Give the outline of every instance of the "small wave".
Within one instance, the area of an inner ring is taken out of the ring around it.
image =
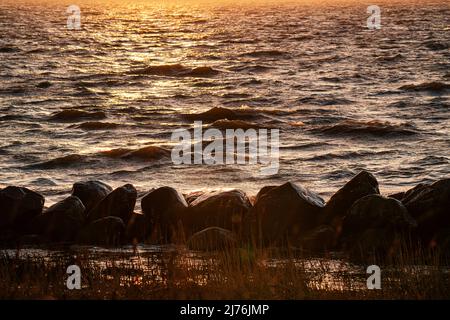
[[[247,86],[259,85],[263,83],[263,81],[256,79],[250,79],[250,80],[242,82],[241,84],[242,86],[246,86],[249,85]]]
[[[397,101],[395,102],[391,103],[387,106],[389,107],[398,108],[405,108],[409,106],[411,104],[404,101]]]
[[[333,56],[328,56],[323,58],[319,58],[314,60],[315,63],[331,63],[338,62],[346,58],[347,57],[342,57],[338,55],[331,55]]]
[[[160,76],[183,77],[211,77],[217,75],[219,71],[207,66],[203,67],[199,67],[191,68],[184,66],[180,64],[174,64],[170,65],[151,66],[131,71],[131,74],[142,75],[156,75]]]
[[[29,88],[22,86],[12,86],[10,87],[1,88],[0,90],[0,93],[10,94],[13,95],[21,95],[26,94],[29,90]]]
[[[20,49],[15,47],[9,46],[0,46],[0,53],[12,53],[20,51]]]
[[[301,121],[292,121],[288,122],[289,125],[293,127],[301,127],[305,126],[305,123]]]
[[[52,83],[48,81],[43,81],[39,83],[35,86],[38,88],[44,89],[48,88],[52,86]]]
[[[424,157],[415,161],[414,162],[414,163],[422,166],[437,165],[447,165],[450,163],[450,159],[448,157],[440,156],[429,155],[429,156]]]
[[[413,135],[418,133],[414,126],[408,123],[396,124],[385,121],[373,120],[369,121],[349,120],[345,120],[335,124],[329,124],[320,126],[310,129],[313,132],[336,135],[369,135],[376,136],[399,135]]]
[[[82,163],[86,161],[86,156],[77,154],[72,154],[70,155],[64,156],[47,161],[42,162],[34,164],[27,166],[27,168],[36,169],[50,169],[65,168],[77,165]]]
[[[102,119],[106,118],[106,114],[102,111],[92,112],[74,109],[69,109],[61,111],[60,111],[53,114],[51,117],[52,120],[69,121],[76,121],[84,119]]]
[[[343,98],[331,97],[313,96],[315,95],[311,96],[305,97],[298,99],[299,104],[300,103],[312,104],[325,106],[334,105],[342,105],[351,104],[354,102],[353,101]]]
[[[276,50],[257,50],[259,51],[254,51],[241,54],[240,56],[246,57],[244,56],[251,57],[278,57],[286,55],[287,53],[282,51]]]
[[[314,39],[315,38],[311,35],[299,35],[301,36],[296,36],[290,39],[297,41],[306,41]]]
[[[221,95],[221,98],[226,99],[236,99],[245,98],[249,98],[253,95],[245,93],[240,93],[232,92],[230,93],[226,93]]]
[[[221,119],[215,121],[211,124],[211,128],[212,127],[225,130],[226,129],[241,129],[245,130],[250,129],[258,129],[263,127],[265,128],[269,128],[266,126],[262,126],[258,124],[245,121],[241,120],[233,120]]]
[[[79,97],[96,96],[105,95],[108,93],[104,92],[97,92],[96,90],[89,88],[85,86],[77,86],[76,88],[77,92],[73,94],[74,96]]]
[[[154,146],[148,146],[143,148],[132,150],[134,149],[123,148],[113,149],[105,151],[100,152],[100,156],[101,155],[113,158],[129,159],[148,160],[159,160],[170,156],[170,151],[166,149],[160,147]]]
[[[449,44],[445,43],[438,42],[434,41],[428,41],[424,43],[424,46],[433,51],[438,51],[445,50],[449,49]]]
[[[437,91],[435,92],[444,91],[450,89],[450,84],[442,82],[436,81],[432,81],[434,82],[427,82],[419,84],[414,84],[401,86],[399,89],[401,90],[410,91]]]
[[[220,72],[210,67],[197,67],[188,72],[183,74],[183,76],[194,77],[209,77],[217,75]]]
[[[340,82],[344,79],[337,77],[321,77],[320,80],[328,82],[334,82],[332,83],[339,82]]]
[[[382,56],[377,58],[377,61],[384,62],[396,62],[404,59],[404,56],[401,54],[394,54],[396,55],[388,56]]]
[[[26,54],[44,53],[48,52],[48,51],[42,48],[35,48],[37,49],[33,49],[26,51]]]
[[[223,119],[232,120],[241,120],[252,119],[262,115],[257,113],[253,110],[248,108],[234,109],[236,110],[220,107],[215,107],[207,111],[196,114],[183,114],[182,117],[183,118],[190,121],[201,121],[212,122]]]
[[[270,66],[260,65],[241,65],[243,66],[238,66],[229,68],[230,71],[237,72],[242,72],[259,73],[263,73],[269,71],[273,69],[274,68]]]
[[[304,160],[313,161],[325,161],[337,159],[351,159],[360,158],[379,155],[386,155],[391,153],[391,151],[382,151],[378,152],[368,151],[347,151],[343,152],[332,152],[313,156]]]
[[[23,120],[25,117],[22,115],[3,115],[5,116],[0,116],[0,122],[5,121],[10,121]]]
[[[34,185],[41,186],[57,186],[57,185],[53,180],[45,178],[39,178],[32,180],[30,183]]]
[[[193,84],[194,87],[204,88],[215,87],[219,86],[219,83],[213,82],[207,82],[201,81],[203,82],[198,82]]]
[[[291,150],[301,150],[313,148],[322,148],[332,146],[328,143],[324,142],[310,142],[312,143],[308,143],[299,145],[290,145],[280,146],[280,149]]]
[[[80,124],[75,126],[70,126],[77,128],[85,130],[101,130],[116,129],[120,125],[116,123],[105,122],[93,121],[87,121],[89,122],[84,122]]]

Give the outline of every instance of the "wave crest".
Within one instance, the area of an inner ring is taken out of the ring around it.
[[[181,117],[189,121],[198,121],[213,122],[219,120],[225,119],[230,120],[245,120],[257,118],[263,116],[260,114],[255,112],[253,109],[247,108],[234,109],[234,110],[226,108],[220,107],[214,107],[207,111],[201,113],[193,114],[183,114]]]
[[[170,157],[170,151],[166,149],[160,147],[154,146],[148,146],[143,148],[135,149],[121,148],[104,151],[100,152],[100,156],[101,155],[113,158],[129,159],[150,160],[159,160],[165,158]]]
[[[89,122],[84,122],[74,127],[85,130],[104,130],[115,129],[119,127],[119,124],[115,123],[106,122],[94,121],[87,121]]]
[[[82,163],[86,161],[86,156],[78,154],[72,154],[60,157],[50,160],[34,164],[27,166],[28,168],[35,169],[52,169],[65,168],[77,165]]]
[[[310,130],[317,133],[339,135],[369,135],[376,136],[399,135],[413,135],[418,133],[414,126],[407,123],[395,124],[387,121],[373,120],[368,121],[350,120],[345,120],[335,124],[322,125],[311,129]]]
[[[449,90],[450,88],[450,84],[442,82],[436,81],[432,81],[434,82],[426,82],[419,84],[414,84],[401,86],[399,89],[401,90],[410,91],[442,91]]]
[[[286,55],[286,52],[281,51],[277,50],[255,50],[257,51],[246,52],[248,53],[241,54],[241,56],[256,57],[280,57]]]
[[[180,64],[172,64],[168,65],[150,66],[143,68],[131,71],[130,74],[143,75],[155,75],[159,76],[182,77],[211,77],[217,75],[219,71],[207,66],[199,67],[192,68],[184,66]]]
[[[102,119],[106,118],[106,114],[102,111],[98,111],[92,112],[75,109],[67,109],[54,113],[51,117],[52,120],[67,121],[78,121],[84,119]]]
[[[225,130],[226,129],[241,129],[245,130],[250,129],[258,129],[263,127],[257,124],[242,120],[235,120],[221,119],[215,121],[211,124],[211,128],[212,127]],[[264,127],[267,128],[267,126]]]

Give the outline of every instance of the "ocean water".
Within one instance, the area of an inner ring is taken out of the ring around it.
[[[131,182],[141,194],[153,187],[168,185],[183,191],[240,188],[253,195],[263,186],[295,181],[327,198],[360,170],[365,169],[376,175],[382,192],[387,194],[448,176],[450,172],[450,5],[446,0],[404,2],[376,1],[381,9],[381,30],[369,30],[366,25],[368,2],[362,1],[271,1],[85,1],[0,1],[0,187],[11,185],[25,186],[46,195],[46,206],[66,196],[74,182],[89,179],[100,179],[115,187]],[[260,176],[256,165],[174,165],[170,156],[172,131],[182,128],[193,128],[193,115],[218,107],[233,110],[236,117],[225,121],[216,114],[209,126],[275,128],[280,129],[280,168],[276,175]],[[81,30],[67,29],[67,6],[77,4],[81,11]]]

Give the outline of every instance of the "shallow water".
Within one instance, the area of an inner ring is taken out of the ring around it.
[[[56,263],[60,265],[81,264],[87,263],[93,268],[98,268],[103,274],[119,277],[120,285],[141,284],[145,281],[160,285],[165,285],[167,280],[167,269],[176,265],[186,271],[184,279],[178,279],[184,281],[194,281],[201,286],[208,283],[210,277],[216,277],[219,272],[217,266],[218,259],[216,253],[205,253],[187,250],[184,246],[166,245],[139,245],[135,247],[127,246],[119,248],[106,248],[87,246],[75,246],[60,248],[35,248],[31,247],[18,250],[0,250],[0,254],[29,263],[44,261],[48,264]],[[311,257],[307,258],[279,258],[262,259],[258,262],[261,266],[281,270],[285,270],[287,264],[305,274],[306,285],[311,289],[320,290],[353,291],[366,289],[365,278],[365,267],[350,263],[338,258]],[[419,271],[423,271],[425,267],[421,267]]]
[[[26,247],[19,249],[0,249],[0,256],[16,263],[24,262],[30,265],[44,263],[48,266],[55,266],[63,271],[70,265],[75,264],[101,273],[109,280],[115,280],[122,286],[127,287],[131,285],[153,285],[158,287],[169,285],[168,281],[169,275],[179,270],[183,270],[176,281],[187,282],[194,282],[200,285],[206,285],[222,277],[226,278],[220,262],[223,257],[220,253],[208,253],[188,250],[185,246],[173,245],[140,245],[134,246],[125,246],[117,248],[105,248],[92,246],[48,247],[43,248],[31,247]],[[296,281],[303,282],[305,286],[311,290],[338,292],[367,292],[367,265],[350,262],[337,252],[324,256],[292,256],[288,257],[278,254],[255,260],[258,265],[268,271],[287,272],[294,270],[300,275]],[[449,287],[448,277],[450,270],[449,265],[443,265],[404,264],[395,266],[389,265],[381,265],[383,277],[383,289],[391,290],[398,287],[399,280],[405,287],[409,281],[413,283],[418,279],[432,275],[442,277],[445,286]],[[241,257],[245,257],[248,252],[241,251]]]
[[[447,1],[417,1],[412,4],[377,1],[382,10],[382,30],[371,31],[365,28],[368,2],[265,2],[260,4],[183,1],[134,1],[130,3],[107,1],[75,1],[81,7],[82,29],[74,32],[66,28],[68,2],[1,0],[0,9],[0,186],[23,185],[42,192],[47,198],[47,205],[67,195],[73,182],[86,179],[100,179],[116,187],[130,181],[141,193],[156,186],[169,185],[184,191],[238,187],[252,194],[263,186],[292,180],[328,197],[359,170],[366,169],[377,175],[384,193],[403,190],[416,184],[448,176],[450,172],[449,68],[450,64],[450,7]],[[214,107],[252,111],[253,117],[243,120],[259,127],[280,128],[280,172],[274,176],[261,177],[254,166],[173,165],[167,152],[171,147],[170,137],[173,130],[194,125],[187,114],[204,112]]]

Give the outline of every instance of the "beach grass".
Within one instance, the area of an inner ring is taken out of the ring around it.
[[[191,252],[181,245],[150,252],[140,252],[139,247],[111,251],[105,250],[95,251],[84,249],[58,251],[32,256],[27,254],[27,249],[3,251],[0,256],[0,299],[215,299],[346,299],[448,299],[450,280],[448,263],[441,255],[431,251],[403,251],[388,260],[363,262],[351,263],[346,257],[327,254],[313,257],[292,250],[236,248],[213,253]],[[378,262],[381,269],[381,289],[368,289],[366,283],[369,276],[366,272],[367,265]],[[81,290],[68,290],[66,283],[68,277],[67,266],[77,264],[81,270]]]

